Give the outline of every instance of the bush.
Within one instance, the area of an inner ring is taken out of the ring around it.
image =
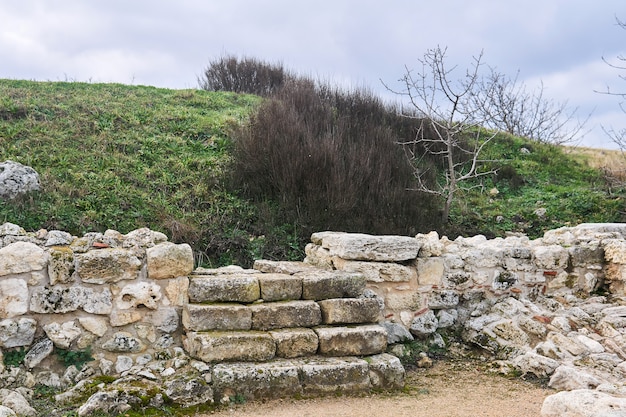
[[[265,62],[252,58],[238,58],[234,56],[225,56],[211,62],[205,70],[203,78],[199,79],[200,87],[205,90],[212,91],[228,91],[232,92],[253,94],[261,96],[269,96],[282,87],[287,80],[291,77],[285,70],[281,64],[273,64]]]
[[[283,87],[262,103],[247,125],[234,133],[234,165],[232,171],[233,185],[242,190],[246,196],[260,203],[265,200],[275,201],[282,221],[298,226],[300,234],[307,237],[312,231],[337,230],[384,234],[412,234],[417,231],[431,230],[438,225],[432,223],[434,206],[430,197],[415,191],[413,169],[399,143],[415,136],[417,120],[400,116],[393,107],[384,104],[367,90],[345,91],[304,78],[290,79]]]

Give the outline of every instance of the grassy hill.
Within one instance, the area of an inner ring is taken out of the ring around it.
[[[75,234],[113,229],[124,233],[143,226],[164,232],[174,241],[191,243],[200,260],[214,265],[230,263],[249,264],[254,257],[301,258],[308,231],[302,233],[295,224],[267,223],[269,204],[254,203],[243,198],[229,186],[226,175],[232,158],[229,134],[232,127],[244,121],[261,99],[255,96],[196,90],[172,90],[128,85],[0,80],[0,160],[13,160],[34,167],[41,175],[42,191],[11,201],[0,201],[0,222],[9,221],[30,230],[42,228],[66,230]],[[501,135],[486,152],[500,172],[459,197],[452,214],[452,224],[439,231],[450,235],[482,233],[493,237],[509,231],[521,231],[536,237],[546,229],[589,221],[624,221],[624,189],[620,182],[607,182],[606,172],[591,163],[593,157],[580,153],[565,152],[562,148],[529,142],[521,138]]]

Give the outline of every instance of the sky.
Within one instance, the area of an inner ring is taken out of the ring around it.
[[[465,69],[482,50],[483,62],[533,89],[543,84],[545,98],[568,105],[582,121],[590,115],[580,145],[601,148],[616,147],[602,129],[626,129],[626,115],[620,108],[620,97],[597,93],[603,91],[626,92],[626,71],[611,67],[606,62],[626,65],[617,57],[626,55],[626,29],[617,26],[616,18],[626,21],[626,2],[622,0],[385,0],[4,0],[0,0],[0,78],[48,81],[110,82],[177,89],[198,88],[198,79],[211,61],[225,55],[245,56],[283,65],[289,70],[349,88],[366,87],[385,99],[395,100],[382,84],[394,85],[407,69],[419,69],[419,60],[427,50],[439,46],[447,49],[448,63]]]

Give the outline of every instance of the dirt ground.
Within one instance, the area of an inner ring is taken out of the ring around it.
[[[478,362],[456,361],[436,361],[432,368],[407,371],[407,388],[403,392],[376,394],[353,397],[331,397],[303,400],[276,400],[235,405],[199,417],[259,417],[263,416],[282,417],[292,416],[303,417],[365,417],[382,416],[405,417],[525,417],[540,416],[540,409],[545,397],[556,392],[539,385],[516,378],[512,379],[498,375],[486,369],[484,365]]]

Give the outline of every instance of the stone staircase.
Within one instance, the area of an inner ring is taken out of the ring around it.
[[[396,389],[403,386],[404,370],[399,360],[394,356],[384,353],[387,346],[387,333],[379,323],[381,312],[377,299],[363,297],[366,283],[365,277],[359,273],[322,270],[300,262],[258,261],[252,270],[233,267],[214,269],[197,269],[190,277],[188,293],[189,303],[183,308],[183,324],[186,334],[184,346],[190,356],[213,365],[212,384],[216,401],[241,394],[248,399],[310,396],[328,393],[343,393],[368,391],[374,389]]]

